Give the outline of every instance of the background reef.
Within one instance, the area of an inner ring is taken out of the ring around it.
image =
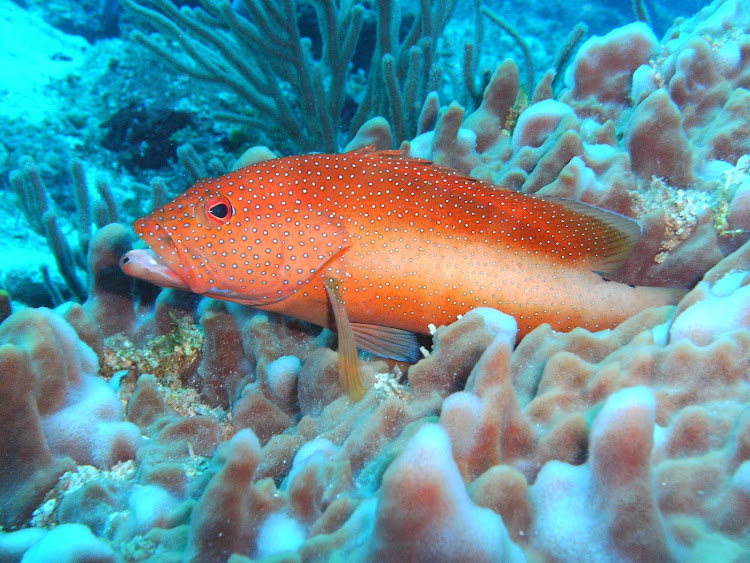
[[[0,1],[2,85],[0,162],[5,226],[0,281],[0,561],[197,561],[421,560],[743,560],[750,557],[750,109],[750,4],[741,0],[679,6],[638,1],[623,12],[620,3],[523,3],[379,2],[175,3],[164,0],[66,3]],[[611,331],[557,333],[542,325],[515,346],[515,320],[493,309],[475,309],[448,326],[435,328],[433,347],[411,366],[362,354],[360,364],[370,390],[354,404],[339,389],[335,334],[291,319],[136,282],[119,272],[118,258],[135,243],[127,223],[201,177],[274,154],[368,146],[402,149],[490,182],[522,191],[573,198],[640,219],[645,235],[615,279],[631,283],[692,288],[677,306],[646,310]]]

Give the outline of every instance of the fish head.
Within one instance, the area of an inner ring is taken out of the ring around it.
[[[141,278],[150,271],[155,275],[148,280],[158,284],[157,271],[169,283],[168,287],[175,287],[202,294],[211,293],[217,268],[209,259],[213,241],[225,231],[232,231],[226,226],[234,213],[234,208],[228,198],[216,191],[203,188],[190,190],[164,206],[154,210],[132,224],[135,232],[151,249],[151,253],[141,261],[134,261],[125,271],[134,275],[136,267],[141,268]]]
[[[222,299],[256,305],[269,304],[282,300],[300,289],[327,262],[347,247],[347,234],[338,217],[328,216],[304,203],[290,191],[283,192],[270,185],[243,182],[243,177],[253,175],[253,170],[245,169],[219,178],[200,181],[192,188],[172,201],[135,221],[133,227],[137,235],[150,247],[150,251],[134,250],[123,256],[121,264],[125,273],[165,287],[171,287]]]

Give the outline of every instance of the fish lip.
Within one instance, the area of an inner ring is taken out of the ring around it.
[[[203,265],[207,262],[202,255],[194,249],[187,246],[183,241],[174,238],[172,234],[158,222],[153,219],[146,217],[136,222],[134,226],[137,235],[150,247],[152,254],[151,259],[158,263],[161,272],[173,281],[164,287],[176,287],[201,294],[205,293],[210,290],[210,284],[208,280],[212,277],[212,272],[205,267],[198,267],[195,263]],[[201,271],[196,276],[195,271]],[[192,262],[187,258],[192,257]]]
[[[184,290],[190,289],[182,278],[163,261],[161,257],[150,249],[134,249],[127,252],[120,258],[120,268],[127,274],[133,277],[148,281],[162,287]]]

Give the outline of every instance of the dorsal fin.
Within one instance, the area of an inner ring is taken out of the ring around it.
[[[425,159],[408,156],[401,150],[376,151],[372,145],[349,152],[365,159],[372,160],[373,164],[391,161],[390,170],[405,169],[421,182],[430,181],[438,183],[445,189],[461,191],[464,203],[472,202],[478,208],[483,206],[493,208],[496,213],[495,219],[503,221],[515,237],[513,244],[536,252],[540,250],[558,255],[570,266],[579,265],[602,274],[612,272],[621,266],[631,253],[641,234],[641,229],[637,222],[622,215],[590,205],[561,197],[530,195],[491,185]]]
[[[620,214],[574,200],[553,196],[532,196],[536,199],[554,204],[569,212],[569,216],[562,215],[559,220],[568,223],[563,230],[575,236],[575,241],[586,251],[580,256],[586,259],[588,267],[599,273],[607,273],[615,271],[627,260],[641,235],[641,226],[635,221]]]
[[[447,177],[451,177],[456,181],[462,184],[481,184],[482,182],[476,178],[464,174],[454,169],[436,163],[431,160],[409,155],[405,150],[401,149],[376,150],[374,145],[369,145],[344,153],[372,159],[375,161],[396,161],[400,164],[409,167],[414,171],[420,170],[433,173],[439,172]]]

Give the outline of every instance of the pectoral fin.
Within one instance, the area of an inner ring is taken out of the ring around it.
[[[366,391],[359,368],[359,363],[354,334],[351,327],[341,295],[339,280],[330,277],[325,280],[324,285],[333,310],[338,336],[338,349],[339,377],[342,388],[353,400],[358,401],[363,397]]]

